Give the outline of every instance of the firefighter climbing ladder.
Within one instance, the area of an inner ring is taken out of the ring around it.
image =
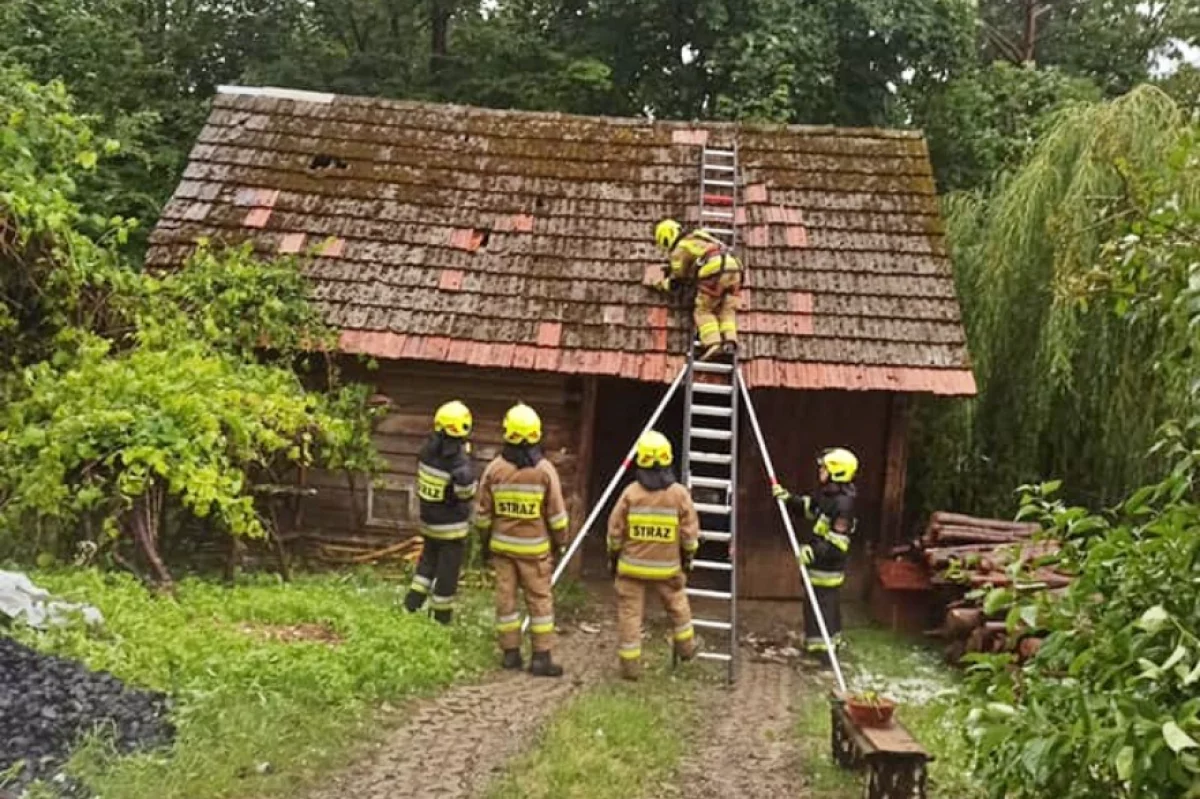
[[[726,663],[729,683],[737,677],[737,650],[736,489],[738,397],[736,389],[736,363],[696,361],[697,342],[692,338],[686,367],[683,448],[680,464],[681,478],[691,491],[700,519],[702,549],[693,564],[696,582],[716,584],[712,587],[687,587],[689,597],[705,599],[704,607],[720,608],[715,618],[695,616],[692,625],[702,633],[704,645],[698,657]],[[701,225],[732,250],[736,247],[737,180],[738,170],[736,145],[726,148],[705,147],[701,157],[699,217]]]

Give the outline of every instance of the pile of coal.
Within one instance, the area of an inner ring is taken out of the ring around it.
[[[17,774],[17,783],[3,788],[18,795],[23,787],[38,778],[64,785],[69,782],[59,772],[76,745],[91,732],[107,736],[118,750],[124,752],[167,745],[173,740],[175,730],[167,718],[169,707],[166,695],[127,687],[112,674],[91,671],[75,661],[38,652],[9,638],[0,636],[0,775],[24,761]]]

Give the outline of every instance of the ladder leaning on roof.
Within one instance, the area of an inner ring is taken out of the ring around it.
[[[689,342],[686,372],[682,456],[680,462],[680,478],[690,490],[700,519],[702,551],[693,564],[695,577],[716,586],[711,588],[687,587],[688,597],[709,600],[704,605],[717,610],[713,618],[693,617],[693,626],[707,633],[699,657],[726,663],[728,683],[736,679],[738,650],[736,546],[737,540],[737,512],[738,396],[736,388],[736,354],[728,361],[698,362],[694,330]],[[737,246],[738,163],[736,143],[728,148],[704,147],[701,158],[699,216],[701,226],[732,250]]]

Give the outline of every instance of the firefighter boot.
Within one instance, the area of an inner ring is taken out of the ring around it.
[[[432,614],[435,621],[443,625],[449,625],[452,623],[453,615],[453,609],[435,609]]]
[[[564,671],[561,665],[553,663],[551,659],[551,653],[548,651],[535,651],[532,657],[530,669],[530,673],[534,676],[545,677],[559,677],[563,675]]]
[[[699,361],[708,361],[722,353],[722,346],[719,342],[707,346],[699,357]]]
[[[405,610],[411,613],[417,611],[424,605],[426,598],[426,594],[415,590],[410,590],[406,595],[404,604]]]
[[[620,675],[623,679],[631,681],[636,681],[640,679],[642,668],[641,659],[632,659],[620,658]]]
[[[503,653],[502,668],[509,670],[519,670],[523,667],[523,663],[520,649],[505,649]]]

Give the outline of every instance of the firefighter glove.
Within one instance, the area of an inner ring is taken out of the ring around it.
[[[660,291],[668,294],[673,288],[673,283],[670,277],[666,277],[654,284],[654,287]]]
[[[798,562],[803,566],[810,565],[814,558],[813,548],[809,545],[805,545],[800,548],[799,554],[797,557]]]
[[[619,551],[611,551],[608,556],[608,569],[610,574],[615,576],[617,573],[620,555]]]
[[[684,552],[682,555],[682,567],[684,572],[691,573],[693,569],[694,561],[694,553]]]
[[[490,564],[492,559],[492,553],[490,549],[490,535],[480,536],[480,547],[481,561],[485,566]]]
[[[776,499],[786,502],[791,498],[791,493],[782,485],[777,483],[772,486],[772,496]]]

